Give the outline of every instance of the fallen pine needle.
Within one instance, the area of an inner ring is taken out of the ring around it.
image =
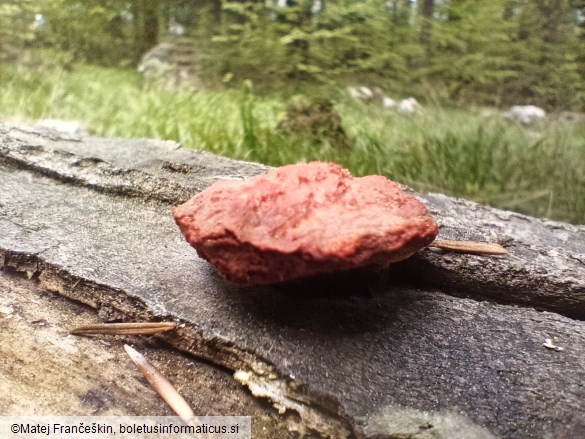
[[[155,334],[171,330],[177,327],[175,322],[136,322],[134,323],[108,323],[88,325],[75,328],[70,331],[71,334],[80,335],[98,335],[102,334],[117,335],[144,335]]]
[[[187,424],[194,419],[194,413],[188,404],[168,380],[145,359],[144,356],[128,345],[125,344],[124,347],[127,353],[157,393],[182,420]]]
[[[431,245],[431,246],[442,249],[462,253],[484,255],[505,255],[509,253],[503,246],[493,243],[469,241],[439,240],[435,240]]]

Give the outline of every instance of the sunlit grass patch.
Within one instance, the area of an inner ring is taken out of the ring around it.
[[[343,90],[331,91],[342,118],[344,130],[354,140],[352,148],[342,148],[326,141],[279,131],[277,127],[279,117],[287,103],[279,96],[259,96],[249,87],[232,90],[198,91],[170,91],[144,84],[138,74],[130,70],[114,70],[80,65],[71,72],[26,70],[5,66],[1,78],[0,117],[30,120],[45,118],[71,119],[83,122],[97,135],[175,140],[188,147],[197,148],[243,160],[257,161],[276,166],[300,161],[330,160],[347,167],[356,175],[382,174],[422,191],[442,192],[533,215],[585,224],[585,128],[582,124],[553,121],[526,127],[504,120],[497,112],[486,116],[476,112],[425,104],[422,114],[406,115],[351,100]]]

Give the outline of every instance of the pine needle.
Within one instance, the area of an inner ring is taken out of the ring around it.
[[[435,240],[430,246],[446,250],[461,253],[483,255],[505,255],[509,253],[503,246],[493,243],[469,241],[438,240],[437,240]]]
[[[127,353],[157,393],[169,406],[185,423],[189,423],[194,417],[194,413],[188,404],[168,380],[138,352],[130,346],[125,344],[124,347]]]
[[[147,335],[165,332],[176,328],[176,322],[134,322],[132,323],[106,323],[82,326],[70,330],[70,333],[76,335],[99,335],[103,334],[108,335]]]

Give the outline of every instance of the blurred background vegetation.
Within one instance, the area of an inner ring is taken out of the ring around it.
[[[96,135],[174,139],[183,144],[238,158],[276,165],[312,160],[332,160],[347,167],[356,175],[379,173],[423,191],[441,192],[532,215],[585,224],[585,0],[273,0],[251,1],[192,0],[0,0],[0,117],[5,120],[27,121],[54,118],[82,121]],[[196,65],[197,86],[172,86],[146,80],[135,70],[146,52],[163,42],[189,47],[177,62]],[[371,102],[352,99],[346,87],[363,85],[379,89],[392,98],[416,97],[423,108],[415,114],[402,114]],[[527,126],[505,119],[502,110],[513,104],[533,104],[546,109],[550,117]],[[291,119],[301,114],[317,115],[305,127]]]

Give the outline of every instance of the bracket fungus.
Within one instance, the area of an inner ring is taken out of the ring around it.
[[[174,218],[185,238],[196,250],[199,256],[212,263],[225,278],[240,285],[256,285],[277,283],[318,274],[351,269],[371,265],[385,265],[406,259],[433,241],[438,233],[438,225],[423,203],[413,196],[406,194],[400,185],[378,175],[355,178],[345,169],[333,163],[313,162],[284,166],[243,181],[218,181],[185,203],[172,209]]]

